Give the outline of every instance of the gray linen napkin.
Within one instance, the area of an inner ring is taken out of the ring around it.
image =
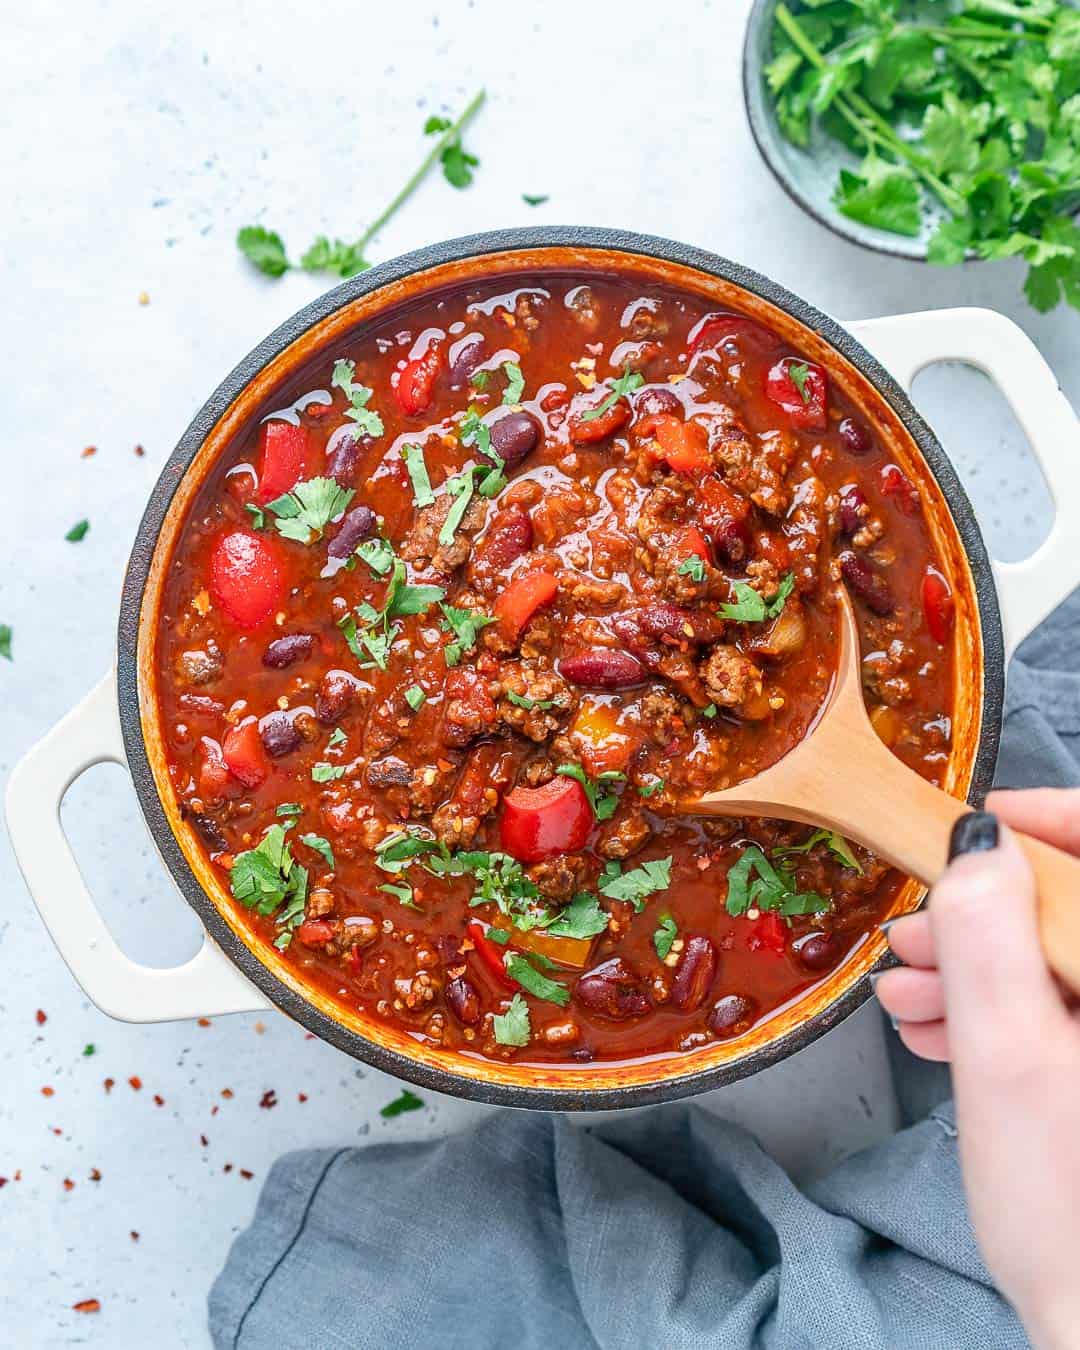
[[[993,1288],[973,1240],[964,1205],[951,1104],[946,1101],[908,1129],[846,1161],[824,1178],[801,1191],[746,1132],[690,1106],[671,1107],[582,1129],[556,1116],[501,1112],[473,1131],[437,1142],[291,1153],[276,1162],[263,1189],[251,1227],[238,1237],[209,1297],[210,1328],[216,1350],[439,1347],[557,1350],[760,1350],[1009,1350],[1029,1344],[1014,1313]],[[1078,591],[1023,645],[1012,667],[998,783],[1007,786],[1080,784],[1080,598]],[[907,1110],[942,1099],[948,1082],[902,1052],[896,1055],[897,1089]]]

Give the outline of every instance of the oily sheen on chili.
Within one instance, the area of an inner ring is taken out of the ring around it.
[[[859,611],[867,704],[880,738],[927,779],[940,781],[950,750],[953,603],[946,570],[934,551],[917,488],[817,365],[753,319],[626,274],[494,276],[386,315],[292,378],[230,446],[201,489],[172,560],[158,636],[159,697],[174,787],[181,807],[259,943],[274,944],[310,985],[433,1042],[490,1057],[583,1062],[693,1049],[741,1033],[834,968],[886,910],[901,880],[870,853],[828,832],[767,820],[702,821],[681,813],[681,799],[741,780],[780,757],[806,734],[832,678],[837,627],[830,592],[842,580]]]

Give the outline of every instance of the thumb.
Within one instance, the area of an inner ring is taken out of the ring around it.
[[[1033,1029],[1066,1019],[1067,1015],[1043,954],[1039,937],[1034,873],[1011,831],[988,812],[977,812],[961,818],[954,830],[950,865],[932,890],[929,911],[944,989],[950,1046],[957,1061],[984,1063],[1009,1054],[1008,1046],[1022,1040],[1029,1055]]]

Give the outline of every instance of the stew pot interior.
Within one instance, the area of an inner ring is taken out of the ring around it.
[[[874,425],[882,442],[919,488],[931,532],[956,596],[956,684],[952,714],[953,747],[944,785],[953,795],[979,801],[991,780],[997,749],[1004,676],[999,615],[989,561],[967,497],[942,449],[901,388],[843,328],[770,280],[713,255],[668,241],[605,230],[541,228],[495,232],[436,245],[373,268],[332,290],[281,326],[235,369],[209,399],[180,440],[155,488],[140,527],[126,577],[119,635],[119,697],[125,745],[142,809],[171,874],[215,941],[253,983],[302,1026],[355,1057],[424,1087],[497,1104],[546,1109],[608,1109],[670,1100],[708,1090],[761,1070],[806,1046],[855,1010],[870,994],[867,974],[888,961],[884,937],[875,930],[827,978],[738,1038],[683,1053],[671,1053],[629,1063],[550,1064],[500,1063],[423,1043],[401,1029],[334,1002],[303,983],[279,951],[255,937],[180,814],[168,771],[157,704],[155,642],[164,581],[192,500],[221,452],[298,367],[330,349],[375,315],[436,289],[495,274],[593,270],[631,275],[706,296],[716,306],[752,314],[829,372],[830,377]],[[898,895],[896,913],[917,908],[924,890],[909,881]]]

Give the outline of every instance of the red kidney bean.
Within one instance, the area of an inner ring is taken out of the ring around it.
[[[561,659],[558,664],[559,673],[571,683],[582,687],[598,689],[615,689],[629,687],[642,682],[646,675],[642,663],[626,652],[604,648],[597,648]]]
[[[793,944],[793,949],[802,965],[809,970],[818,972],[830,969],[836,965],[842,953],[842,944],[835,934],[812,933]]]
[[[850,453],[860,456],[867,453],[872,447],[873,439],[869,431],[863,423],[852,417],[845,417],[838,425],[838,433],[845,447]]]
[[[540,441],[541,431],[535,419],[524,411],[506,413],[490,425],[491,446],[509,466],[517,465],[533,451]]]
[[[694,1011],[702,1004],[708,994],[716,975],[718,959],[715,945],[707,936],[693,935],[686,939],[685,947],[676,968],[671,991],[671,1002],[682,1011]]]
[[[223,853],[228,851],[228,844],[221,830],[214,819],[203,812],[195,812],[185,803],[181,803],[180,809],[182,818],[189,822],[201,837],[211,853]]]
[[[447,1005],[461,1023],[467,1026],[477,1025],[481,1017],[481,1005],[478,993],[469,980],[463,977],[458,977],[449,981],[446,987],[445,994]]]
[[[717,1037],[726,1038],[741,1034],[750,1027],[756,1016],[757,1010],[755,1001],[749,997],[738,993],[726,995],[717,1001],[708,1017],[708,1027]]]
[[[355,426],[350,425],[339,427],[329,438],[326,449],[325,476],[333,479],[345,487],[351,485],[360,459],[360,445],[357,439]]]
[[[661,602],[642,607],[634,616],[642,631],[654,639],[678,643],[709,643],[718,640],[723,634],[723,621],[707,613],[680,607],[669,603]]]
[[[448,375],[450,387],[458,390],[468,384],[474,372],[484,359],[486,350],[485,337],[479,333],[469,333],[452,344],[448,352],[449,366]]]
[[[615,1020],[641,1015],[651,1009],[650,1000],[641,987],[638,976],[621,957],[613,957],[581,976],[575,987],[575,996],[589,1010]]]
[[[296,633],[283,636],[271,642],[264,651],[262,661],[264,666],[274,669],[283,669],[311,656],[315,646],[315,640],[312,635]]]
[[[478,544],[475,551],[475,562],[501,570],[533,548],[534,532],[531,519],[527,513],[516,506],[499,514]]]
[[[295,724],[291,713],[284,711],[275,711],[262,718],[259,724],[259,734],[267,754],[274,758],[280,757],[296,750],[302,744],[302,736]]]
[[[684,409],[681,401],[672,389],[661,387],[650,387],[642,390],[634,397],[633,404],[635,416],[640,419],[660,415],[674,415],[682,419],[684,415]]]
[[[867,505],[867,500],[861,489],[853,483],[843,488],[840,495],[839,511],[840,533],[849,537],[858,532],[865,520],[864,509]]]
[[[843,578],[849,587],[876,613],[883,616],[892,613],[895,606],[890,589],[884,578],[877,574],[865,560],[851,550],[845,550],[839,554],[839,561]]]
[[[315,710],[317,719],[325,725],[332,725],[338,722],[355,700],[359,690],[359,681],[348,672],[333,668],[323,676],[315,701]]]
[[[730,518],[719,522],[712,532],[712,542],[718,557],[732,564],[738,564],[745,561],[750,551],[751,541],[750,531],[745,523]]]
[[[327,549],[328,556],[338,560],[347,560],[355,551],[358,544],[371,535],[376,525],[375,513],[365,505],[359,505],[346,513],[334,537],[330,542]]]

